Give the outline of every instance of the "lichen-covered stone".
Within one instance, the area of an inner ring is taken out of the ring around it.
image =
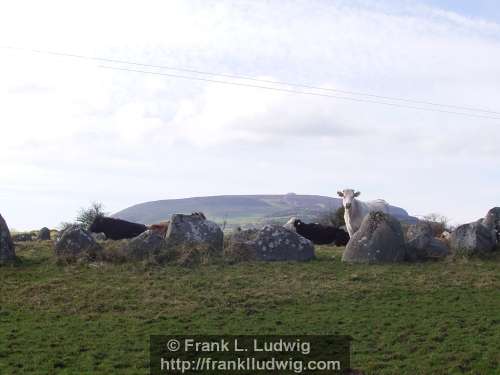
[[[312,242],[299,235],[295,232],[278,225],[267,225],[260,230],[254,229],[246,230],[233,234],[228,247],[225,251],[225,255],[231,260],[236,261],[248,261],[252,260],[271,261],[306,261],[315,258],[314,246]]]
[[[221,253],[223,248],[223,232],[219,226],[214,222],[205,219],[198,215],[173,214],[165,238],[169,246],[185,245],[190,244],[202,244],[216,250]]]
[[[0,214],[0,265],[10,263],[15,260],[15,249],[14,244],[11,237],[9,229],[5,221]]]
[[[446,242],[438,239],[434,237],[433,229],[429,223],[420,221],[419,223],[409,225],[406,230],[406,249],[407,253],[406,260],[421,260],[443,258],[447,256],[450,252]]]
[[[432,238],[425,250],[425,259],[441,259],[451,254],[450,249],[446,241],[438,238]]]
[[[165,239],[161,235],[154,231],[149,230],[144,232],[138,236],[126,241],[122,249],[122,253],[124,257],[128,260],[141,260],[148,259],[154,256],[164,248],[166,244]]]
[[[472,255],[488,253],[495,249],[495,241],[493,237],[492,232],[488,227],[483,224],[478,222],[461,225],[452,232],[450,238],[450,246],[453,253],[463,255]]]
[[[401,262],[405,260],[407,255],[404,235],[399,221],[390,215],[378,211],[369,213],[363,220],[360,228],[351,238],[342,257],[342,261],[352,263],[371,263],[394,262]]]
[[[500,207],[495,207],[491,209],[490,209],[484,219],[483,224],[486,227],[491,231],[494,239],[497,246],[500,246]]]
[[[80,226],[74,225],[67,228],[61,233],[55,243],[54,247],[56,256],[61,259],[66,259],[85,258],[92,259],[98,256],[102,250],[90,233]]]

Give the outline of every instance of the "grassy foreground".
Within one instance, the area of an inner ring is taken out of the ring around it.
[[[340,262],[342,249],[323,247],[317,249],[318,259],[307,263],[250,263],[234,265],[212,265],[191,269],[177,267],[147,268],[138,264],[99,264],[60,266],[53,260],[51,243],[20,244],[16,249],[21,261],[17,266],[0,268],[0,374],[147,374],[149,334],[345,334],[353,336],[352,365],[368,374],[500,374],[500,258],[485,260],[459,260],[408,265],[347,265]]]

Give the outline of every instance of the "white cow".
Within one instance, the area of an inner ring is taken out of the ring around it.
[[[355,199],[360,195],[360,191],[356,192],[351,189],[346,189],[337,192],[339,196],[343,198],[343,206],[345,209],[344,217],[348,233],[352,237],[355,232],[360,228],[362,221],[367,214],[374,211],[381,211],[385,213],[389,213],[389,206],[387,202],[381,199],[373,201],[365,202]]]

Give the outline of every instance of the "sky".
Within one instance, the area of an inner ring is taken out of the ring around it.
[[[500,205],[500,12],[494,1],[368,1],[321,1],[317,0],[259,1],[44,1],[21,1],[0,3],[0,48],[0,60],[0,212],[12,229],[34,229],[73,220],[79,209],[99,200],[110,213],[138,203],[153,200],[227,194],[313,194],[335,196],[338,189],[351,188],[361,191],[361,200],[382,198],[419,216],[437,211],[459,224],[482,218],[491,207]],[[382,99],[332,91],[322,91],[149,67],[37,53],[32,50],[72,54],[291,83],[338,90],[490,110],[498,114]],[[200,78],[340,96],[345,99],[195,80]],[[469,116],[370,103],[366,99],[391,103],[473,114]],[[131,69],[186,76],[192,79],[120,70]]]

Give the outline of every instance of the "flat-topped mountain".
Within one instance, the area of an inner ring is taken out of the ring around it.
[[[300,195],[292,193],[281,195],[229,195],[160,200],[141,203],[117,212],[113,216],[121,219],[146,224],[168,220],[173,213],[189,213],[199,211],[203,212],[210,219],[220,223],[225,221],[229,225],[245,225],[258,224],[266,222],[284,222],[291,216],[296,216],[306,220],[315,220],[322,213],[335,211],[342,205],[341,199],[326,196],[310,195]],[[403,221],[412,222],[416,220],[403,209],[395,206],[390,206],[390,213]]]

